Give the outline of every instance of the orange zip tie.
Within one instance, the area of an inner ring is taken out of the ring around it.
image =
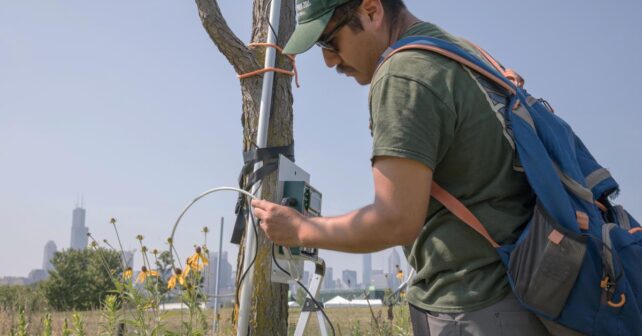
[[[297,88],[300,87],[298,77],[298,73],[296,67],[295,57],[291,55],[284,55],[292,62],[293,70],[294,71],[290,71],[278,68],[272,67],[268,67],[257,70],[243,74],[237,75],[239,79],[242,79],[262,74],[270,71],[292,76],[294,77]],[[247,46],[252,47],[270,47],[274,48],[282,54],[283,53],[283,49],[277,45],[269,43],[251,43]]]

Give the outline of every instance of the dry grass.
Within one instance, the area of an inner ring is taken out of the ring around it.
[[[348,307],[340,308],[326,308],[326,312],[333,324],[337,336],[342,335],[396,335],[411,334],[411,328],[408,319],[408,307],[398,306],[394,310],[395,316],[394,324],[399,325],[400,329],[394,329],[388,324],[386,307],[373,307],[373,311],[377,321],[375,322],[369,309]],[[90,311],[81,313],[88,335],[99,335],[101,331],[101,311]],[[217,334],[210,329],[209,336],[233,335],[231,315],[232,310],[228,308],[221,311],[219,328]],[[17,324],[18,318],[17,312],[0,310],[0,335],[10,335],[11,326]],[[27,312],[28,331],[30,335],[40,335],[42,331],[42,320],[45,314],[41,312]],[[188,314],[177,310],[164,312],[162,318],[168,330],[180,331],[181,314]],[[53,335],[61,335],[65,317],[71,323],[72,312],[54,312],[52,315]],[[293,335],[300,313],[300,309],[291,307],[288,322],[288,334]],[[320,335],[318,322],[316,314],[311,314],[305,334],[310,336]],[[212,309],[207,312],[211,327],[214,316]],[[329,327],[328,334],[332,335]]]

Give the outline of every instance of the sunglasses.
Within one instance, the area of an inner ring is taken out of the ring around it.
[[[332,45],[332,41],[341,28],[350,22],[350,20],[353,18],[349,16],[342,20],[329,32],[323,36],[321,36],[315,44],[321,48],[334,53],[339,53],[338,49]]]

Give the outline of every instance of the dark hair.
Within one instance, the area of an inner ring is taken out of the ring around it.
[[[337,7],[334,12],[332,20],[341,21],[350,17],[350,18],[347,24],[353,31],[357,31],[364,30],[360,20],[356,15],[358,9],[364,0],[353,0]],[[382,5],[385,13],[385,19],[390,26],[392,26],[396,23],[398,15],[406,7],[402,0],[381,0]]]

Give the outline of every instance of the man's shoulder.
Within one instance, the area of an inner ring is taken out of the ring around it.
[[[445,71],[449,72],[455,70],[457,63],[437,54],[429,51],[417,49],[412,49],[399,52],[393,55],[384,63],[380,66],[373,79],[373,84],[386,77],[395,77],[404,78],[420,82],[424,84],[430,84],[436,76]]]

